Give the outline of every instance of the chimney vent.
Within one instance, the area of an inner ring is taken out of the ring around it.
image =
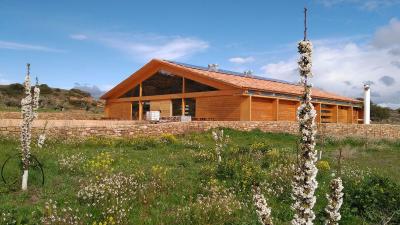
[[[208,71],[215,72],[219,71],[218,70],[218,64],[208,64]]]
[[[252,77],[253,71],[251,70],[246,70],[242,73],[247,77]]]

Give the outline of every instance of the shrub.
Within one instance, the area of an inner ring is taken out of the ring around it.
[[[268,168],[275,164],[279,163],[279,159],[281,156],[279,150],[275,149],[272,149],[265,154],[264,155],[262,158],[262,167],[267,168]]]
[[[178,224],[234,224],[240,219],[238,216],[238,212],[241,208],[241,202],[237,199],[233,190],[231,189],[227,189],[222,186],[217,184],[216,180],[212,180],[204,189],[204,193],[198,195],[197,198],[186,206],[178,209],[177,211],[178,217]]]
[[[330,165],[328,161],[321,160],[316,163],[316,167],[317,167],[319,171],[324,172],[329,172],[330,170]]]
[[[103,173],[112,172],[113,168],[112,169],[112,164],[114,161],[114,160],[109,152],[101,152],[101,153],[97,155],[92,159],[87,161],[85,167],[89,172],[96,174]]]
[[[270,151],[272,149],[271,146],[264,142],[256,142],[250,145],[250,150],[253,152],[260,152],[264,153]]]
[[[196,162],[210,162],[215,161],[216,158],[214,153],[209,150],[201,150],[199,151],[194,153],[194,158]]]
[[[176,137],[172,134],[164,134],[160,137],[160,141],[163,143],[168,144],[176,144],[178,141]]]
[[[375,174],[365,176],[360,179],[354,179],[347,177],[344,183],[345,197],[345,205],[352,214],[358,214],[374,224],[377,224],[381,222],[383,218],[388,218],[392,216],[391,224],[400,224],[400,214],[394,212],[400,210],[400,185],[389,179]]]
[[[371,119],[377,121],[381,121],[389,118],[390,116],[390,109],[385,107],[382,107],[378,105],[372,103],[371,106]]]
[[[103,219],[106,219],[112,217],[116,224],[128,224],[129,214],[132,208],[133,202],[135,200],[136,194],[140,186],[135,177],[131,175],[126,175],[122,173],[116,174],[109,174],[92,177],[81,182],[81,186],[77,195],[79,200],[87,205],[90,212],[100,212]]]

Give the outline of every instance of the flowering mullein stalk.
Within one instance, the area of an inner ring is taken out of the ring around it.
[[[326,196],[328,200],[328,204],[325,209],[326,214],[327,213],[328,217],[325,222],[326,225],[338,225],[339,220],[341,219],[340,210],[341,206],[343,202],[343,191],[342,193],[343,188],[342,181],[340,177],[335,177],[337,178],[332,179],[329,187],[330,193],[326,195]]]
[[[312,45],[309,40],[299,41],[298,47],[298,51],[300,54],[300,58],[298,62],[301,81],[304,91],[301,99],[301,103],[297,113],[300,133],[299,148],[298,162],[295,169],[295,174],[292,186],[293,186],[293,190],[292,197],[295,202],[293,203],[292,208],[295,213],[292,222],[293,225],[305,225],[312,224],[315,217],[313,210],[316,200],[315,191],[318,186],[318,182],[316,181],[316,177],[318,170],[315,165],[317,158],[317,153],[315,149],[315,141],[316,129],[315,122],[316,112],[311,102],[311,89],[312,85],[308,83],[308,79],[312,76],[311,70],[312,64]]]
[[[221,130],[218,130],[212,131],[212,136],[216,144],[215,148],[218,160],[218,162],[219,164],[222,160],[221,153],[223,149],[226,145],[229,140],[229,136],[225,135],[224,136],[224,132],[221,128]]]
[[[270,209],[264,196],[261,192],[260,188],[258,186],[254,186],[253,189],[253,201],[256,208],[256,212],[258,216],[259,220],[260,223],[264,225],[273,225],[271,214],[271,209]]]
[[[27,190],[28,178],[29,161],[31,153],[30,152],[31,136],[31,132],[33,120],[37,117],[37,110],[39,106],[39,100],[40,90],[38,85],[35,86],[33,96],[31,92],[30,71],[29,70],[31,65],[27,64],[27,73],[25,78],[24,85],[25,97],[21,101],[21,112],[22,116],[21,133],[21,148],[23,169],[22,186],[22,190]]]

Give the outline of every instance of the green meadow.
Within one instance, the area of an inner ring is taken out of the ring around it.
[[[252,186],[259,185],[269,204],[275,224],[289,224],[293,215],[291,208],[291,182],[293,175],[293,166],[296,162],[297,136],[285,134],[265,133],[257,130],[246,132],[224,129],[224,133],[229,136],[229,140],[221,153],[222,161],[218,162],[215,150],[215,143],[210,132],[185,134],[180,136],[166,135],[156,138],[92,138],[79,140],[57,139],[49,139],[43,148],[33,148],[32,153],[43,166],[45,179],[43,186],[40,170],[36,162],[30,171],[28,192],[21,192],[20,185],[19,140],[4,137],[0,139],[0,161],[2,165],[8,159],[3,171],[3,176],[7,183],[0,182],[0,224],[216,224],[259,224],[252,198]],[[322,158],[316,163],[319,169],[315,223],[323,224],[325,216],[326,196],[329,183],[333,176],[341,175],[344,185],[344,201],[341,211],[342,218],[340,224],[382,224],[389,220],[388,224],[400,224],[400,141],[353,139],[340,140],[318,137],[317,151],[322,151]],[[339,167],[338,157],[340,150],[342,154]]]

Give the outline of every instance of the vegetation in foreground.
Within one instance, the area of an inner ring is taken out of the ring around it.
[[[189,134],[177,137],[166,135],[160,138],[112,139],[62,140],[50,139],[42,149],[33,150],[33,154],[43,163],[45,171],[45,186],[41,186],[37,170],[31,169],[29,181],[30,188],[28,192],[20,192],[20,183],[0,185],[0,221],[4,224],[105,224],[184,224],[258,224],[258,219],[253,205],[251,185],[255,182],[260,182],[262,191],[272,209],[272,215],[276,224],[289,224],[292,218],[291,203],[291,184],[293,165],[295,161],[297,137],[293,135],[265,133],[258,131],[244,132],[225,130],[230,139],[230,143],[220,152],[222,160],[219,164],[211,132]],[[336,172],[338,149],[343,148],[342,176],[344,188],[344,204],[341,210],[342,217],[341,224],[378,224],[391,218],[389,224],[398,224],[400,220],[400,176],[398,172],[400,168],[400,142],[379,141],[367,143],[363,140],[349,139],[341,141],[328,139],[323,141],[324,146],[317,145],[317,149],[323,149],[322,158],[317,164],[319,169],[318,178],[317,201],[315,209],[317,216],[316,224],[323,224],[327,192],[332,173]],[[18,140],[1,138],[0,162],[4,162],[8,157],[17,154],[19,145]],[[13,171],[17,170],[19,160],[11,161],[4,173],[6,177],[16,176]]]

